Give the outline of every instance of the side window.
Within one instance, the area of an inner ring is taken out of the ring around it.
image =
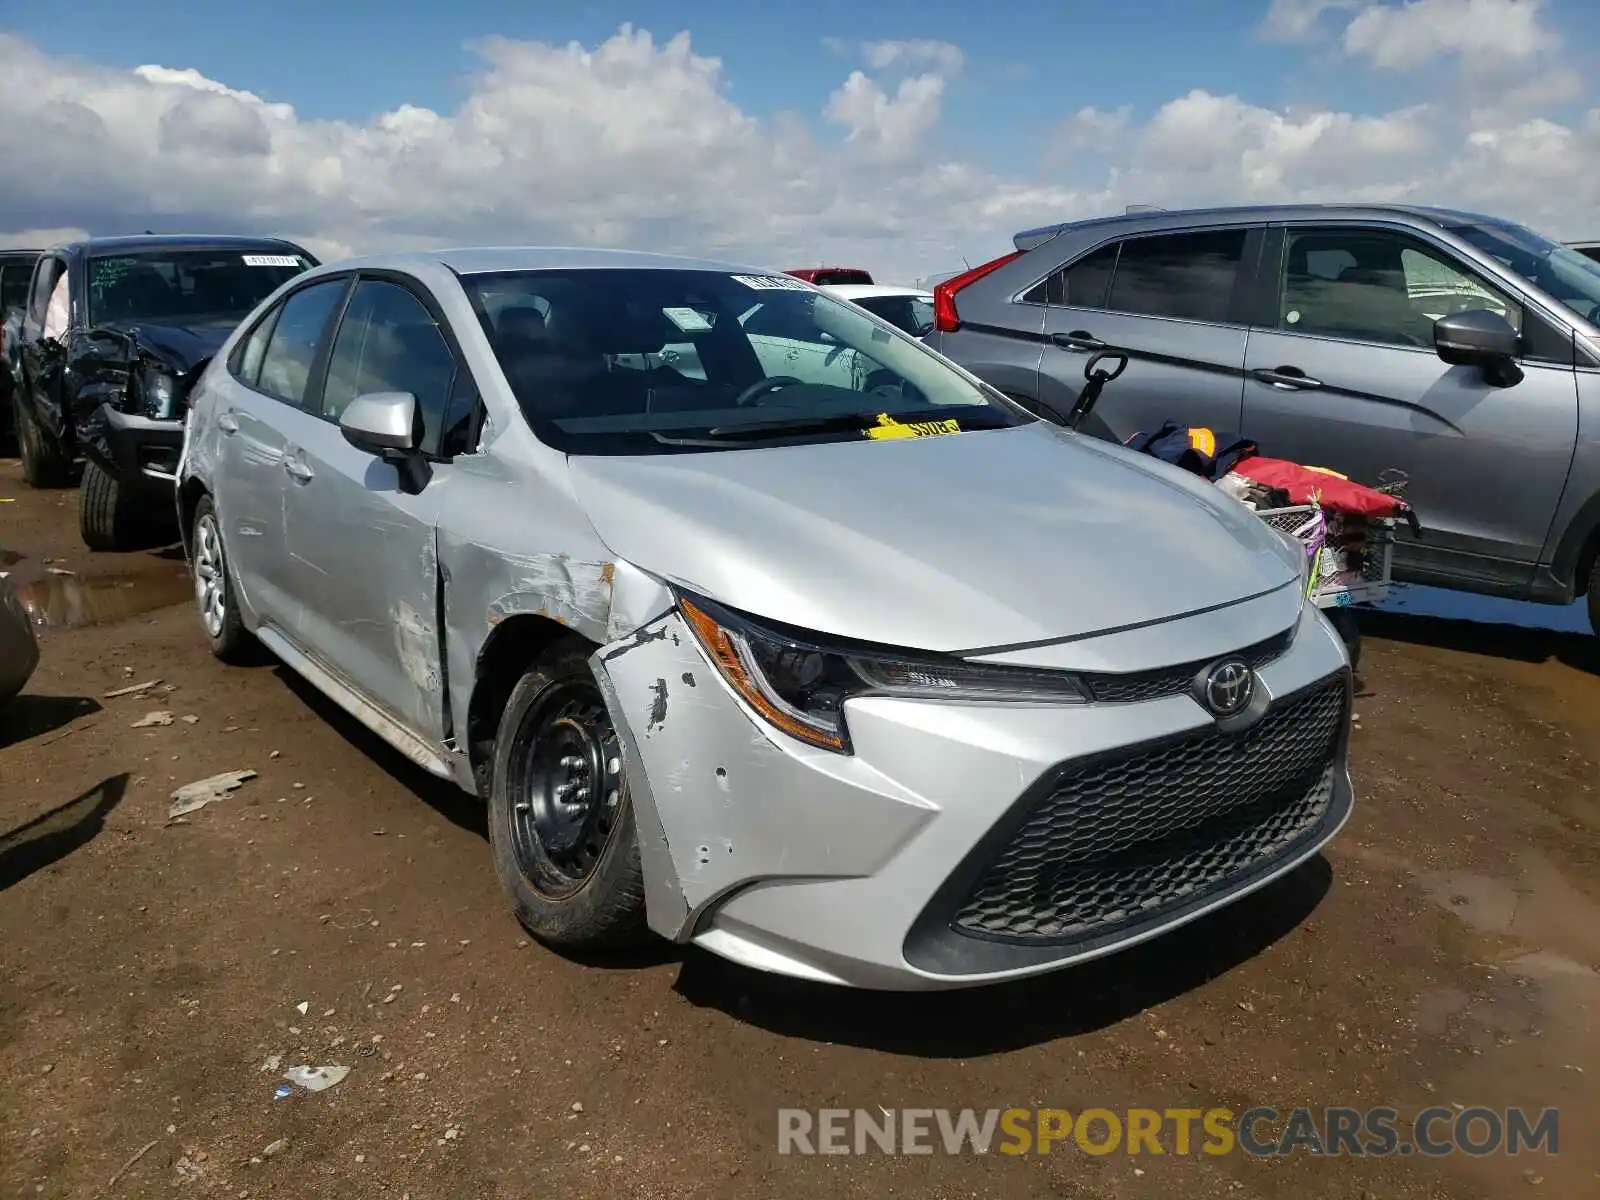
[[[29,269],[23,264],[9,264],[0,270],[0,319],[16,308],[26,308],[29,285]]]
[[[1105,309],[1121,243],[1114,242],[1100,247],[1073,263],[1060,269],[1029,291],[1023,298],[1029,302],[1059,306]]]
[[[458,373],[455,357],[429,310],[414,293],[399,284],[378,280],[360,281],[349,303],[333,345],[323,400],[322,416],[336,421],[346,406],[360,394],[380,392],[409,392],[415,396],[425,427],[423,449],[437,454]]]
[[[1115,312],[1209,322],[1228,321],[1233,293],[1243,256],[1247,230],[1235,229],[1132,238],[1122,243],[1106,307]]]
[[[346,286],[344,278],[312,284],[287,298],[267,340],[257,376],[256,387],[268,395],[297,407],[303,406],[312,366],[326,325]]]
[[[284,306],[280,303],[262,317],[243,341],[238,344],[232,355],[229,366],[232,374],[239,380],[252,388],[256,387],[261,365],[269,339]]]
[[[60,260],[46,257],[40,259],[33,277],[33,286],[26,319],[29,330],[40,331],[44,324],[49,303],[56,284],[64,272],[64,265]]]
[[[1518,305],[1465,270],[1445,254],[1398,232],[1379,229],[1292,229],[1286,237],[1277,325],[1283,330],[1397,345],[1432,348],[1434,321],[1447,314],[1482,307],[1503,315],[1520,333],[1522,316]]]

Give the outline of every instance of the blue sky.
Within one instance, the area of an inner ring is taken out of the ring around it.
[[[1015,229],[1147,203],[1168,205],[1320,199],[1408,200],[1495,212],[1564,237],[1600,236],[1600,0],[1000,0],[812,0],[798,5],[702,0],[591,0],[515,5],[484,0],[286,0],[248,4],[186,0],[74,0],[68,5],[0,0],[1,235],[188,225],[290,234],[331,255],[366,247],[531,239],[810,261],[827,256],[920,273],[1003,250]],[[913,65],[871,63],[867,43],[949,43]],[[472,46],[487,37],[507,38],[493,79]],[[1315,34],[1287,41],[1260,36],[1270,8],[1280,22]],[[597,53],[585,63],[537,48],[573,42]],[[669,42],[682,31],[692,37],[693,57]],[[227,96],[206,79],[264,99]],[[626,23],[654,40],[616,36]]]
[[[794,109],[814,119],[851,66],[822,45],[827,36],[856,41],[931,38],[955,43],[968,55],[968,68],[952,85],[939,137],[947,146],[981,154],[1007,170],[1035,156],[1051,125],[1087,104],[1109,109],[1131,104],[1139,117],[1192,88],[1243,95],[1258,105],[1332,105],[1363,113],[1392,107],[1396,91],[1369,80],[1351,88],[1348,71],[1330,57],[1261,44],[1252,35],[1267,5],[1236,0],[1123,0],[1075,5],[1055,0],[1005,0],[991,7],[960,0],[811,0],[803,4],[749,4],[726,0],[581,2],[511,5],[495,0],[281,0],[272,4],[205,3],[198,0],[76,0],[70,5],[11,5],[4,24],[49,52],[127,68],[146,63],[188,68],[272,100],[292,102],[303,118],[365,119],[406,102],[449,112],[459,103],[477,63],[469,44],[485,35],[595,46],[627,21],[652,32],[659,43],[687,28],[698,53],[722,57],[733,99],[754,115]]]

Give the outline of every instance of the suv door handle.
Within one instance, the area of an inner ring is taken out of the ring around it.
[[[296,456],[291,454],[284,457],[283,462],[284,469],[289,476],[300,484],[308,483],[314,476],[314,472]]]
[[[1068,351],[1081,352],[1096,351],[1107,348],[1106,344],[1087,331],[1076,330],[1065,333],[1051,333],[1050,338],[1051,342],[1058,347]]]
[[[224,412],[217,419],[218,428],[226,435],[232,435],[237,433],[240,427],[237,420],[231,412]]]
[[[1324,386],[1321,381],[1307,376],[1300,368],[1285,365],[1272,369],[1254,369],[1249,373],[1256,379],[1281,390],[1315,390]]]

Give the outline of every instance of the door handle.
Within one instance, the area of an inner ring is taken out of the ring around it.
[[[1315,390],[1324,386],[1321,381],[1308,376],[1299,368],[1291,366],[1281,366],[1274,369],[1254,369],[1250,373],[1255,379],[1281,390]]]
[[[218,418],[217,423],[220,430],[226,435],[236,434],[240,428],[237,420],[231,412],[224,412]]]
[[[1085,352],[1096,351],[1107,348],[1107,344],[1087,331],[1075,330],[1065,333],[1052,333],[1049,338],[1053,344],[1062,349],[1074,352]]]
[[[284,457],[283,464],[285,472],[298,483],[302,484],[307,483],[313,478],[314,474],[312,470],[295,456],[291,454]]]

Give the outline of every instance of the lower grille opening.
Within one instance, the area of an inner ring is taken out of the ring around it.
[[[1025,945],[1066,945],[1113,935],[1117,929],[1198,904],[1258,877],[1325,827],[1335,795],[1335,760],[1348,716],[1347,685],[1342,673],[1302,693],[1278,701],[1252,729],[1233,736],[1210,730],[1175,742],[1134,748],[1110,757],[1067,766],[988,863],[952,914],[950,928],[970,936]]]

